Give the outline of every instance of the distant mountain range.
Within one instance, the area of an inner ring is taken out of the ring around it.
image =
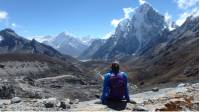
[[[94,39],[88,36],[89,37],[83,37],[81,38],[75,37],[65,32],[63,32],[54,37],[50,36],[38,37],[30,37],[36,39],[38,41],[47,45],[50,45],[51,46],[60,52],[64,54],[66,54],[74,57],[78,57],[85,49],[89,47]]]
[[[54,56],[59,56],[63,54],[72,56],[81,59],[109,60],[118,59],[122,59],[128,56],[139,56],[145,54],[149,54],[145,51],[150,51],[148,50],[154,48],[158,45],[169,41],[177,36],[182,34],[185,30],[181,29],[176,25],[172,22],[166,21],[165,17],[151,7],[148,3],[144,3],[132,12],[132,17],[122,20],[115,29],[115,33],[111,37],[106,40],[102,39],[96,39],[88,37],[81,38],[75,37],[67,33],[63,32],[56,36],[32,37],[34,39],[30,41],[17,35],[14,31],[10,29],[6,29],[0,32],[0,41],[1,39],[0,50],[2,52],[30,52],[34,53],[35,52],[42,53]],[[176,30],[176,34],[172,33]],[[191,24],[189,28],[193,27]],[[189,19],[194,18],[193,16]],[[175,29],[179,29],[178,31]]]
[[[63,60],[67,60],[72,62],[76,60],[70,56],[61,54],[61,53],[52,47],[39,42],[34,39],[30,40],[26,39],[27,38],[22,37],[15,33],[15,31],[11,29],[5,29],[0,31],[0,54],[14,53],[27,54],[36,54],[45,55],[50,57],[57,58]]]

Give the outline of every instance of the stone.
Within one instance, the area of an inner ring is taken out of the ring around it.
[[[95,94],[96,99],[97,98],[100,98],[100,95],[99,94]]]
[[[74,104],[78,104],[79,103],[79,99],[75,99],[73,102]]]
[[[61,100],[60,107],[61,108],[66,109],[66,105],[64,101],[63,103]]]
[[[3,108],[3,104],[0,104],[0,108]]]
[[[61,101],[60,104],[60,108],[65,109],[70,109],[71,105],[70,107],[70,104],[66,103],[63,101]]]
[[[21,98],[17,97],[15,97],[11,99],[11,103],[13,104],[14,103],[20,103],[21,102]]]
[[[79,103],[79,99],[75,99],[75,100],[69,102],[69,104],[78,104]]]
[[[6,66],[1,64],[0,63],[0,68],[4,68]]]
[[[153,90],[151,91],[156,92],[160,90],[156,87],[151,89]]]
[[[11,85],[6,82],[5,84],[4,82],[0,84],[0,98],[5,99],[9,99],[13,97],[15,93],[12,85]]]
[[[67,99],[62,100],[67,104],[71,103],[70,102],[70,99],[67,98]]]
[[[149,111],[147,109],[141,106],[136,106],[131,110],[134,111]]]
[[[54,104],[49,102],[44,104],[46,108],[53,108],[54,106]]]
[[[187,85],[183,83],[179,83],[181,84],[177,85],[177,87],[185,87]]]
[[[55,98],[47,98],[49,99],[45,99],[43,100],[43,104],[44,104],[46,108],[52,108],[57,106],[58,108],[60,106],[60,102]]]

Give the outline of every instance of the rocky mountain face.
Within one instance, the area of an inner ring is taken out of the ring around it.
[[[136,54],[140,54],[142,51],[154,46],[162,42],[167,40],[167,35],[169,32],[169,25],[165,22],[165,18],[151,7],[149,4],[145,3],[135,10],[131,19],[126,19],[120,22],[115,31],[115,34],[110,37],[105,44],[100,47],[92,57],[92,58],[97,59],[106,59],[121,58],[125,56]]]
[[[96,39],[94,40],[93,41],[89,47],[85,50],[84,51],[79,57],[79,59],[89,59],[102,45],[107,41],[103,39]]]
[[[168,41],[158,44],[154,47],[150,48],[147,50],[141,53],[140,56],[130,56],[122,59],[121,62],[125,62],[123,66],[128,66],[126,70],[126,71],[130,72],[129,73],[130,80],[141,85],[148,85],[159,84],[176,82],[187,81],[198,81],[199,75],[198,77],[199,72],[198,68],[199,66],[198,61],[199,63],[199,47],[198,49],[199,43],[199,17],[194,17],[192,16],[187,18],[186,22],[181,26],[168,34]]]
[[[47,45],[50,45],[51,46],[60,52],[64,54],[69,55],[74,57],[78,57],[85,49],[89,47],[93,40],[92,38],[88,37],[86,37],[80,38],[72,36],[71,35],[64,32],[61,33],[54,37],[50,36],[40,37],[35,37],[36,39],[37,40]]]

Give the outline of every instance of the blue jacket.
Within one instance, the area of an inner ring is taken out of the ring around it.
[[[103,92],[101,98],[102,102],[104,102],[108,99],[109,95],[109,90],[110,92],[109,88],[110,90],[109,85],[109,81],[110,75],[113,73],[110,72],[105,74],[104,75],[104,79],[103,88]],[[128,84],[127,77],[128,75],[126,73],[122,72],[122,76],[123,74],[125,78],[124,77],[125,85],[125,95],[124,96],[127,101],[130,101],[128,90],[128,86],[127,82]]]

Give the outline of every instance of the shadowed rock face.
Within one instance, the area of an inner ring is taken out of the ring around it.
[[[95,39],[91,44],[79,57],[79,59],[90,59],[93,54],[106,42],[106,40],[100,39]]]

